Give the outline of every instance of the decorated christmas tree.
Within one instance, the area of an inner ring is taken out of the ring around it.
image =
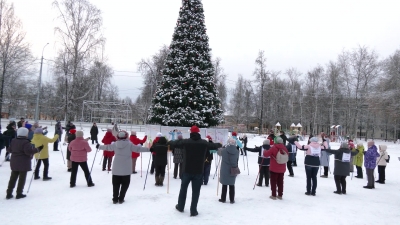
[[[153,97],[152,104],[149,116],[150,123],[153,123],[170,126],[189,126],[196,125],[200,127],[206,127],[215,126],[223,122],[223,114],[219,97],[214,82],[214,68],[213,68],[204,19],[203,6],[200,0],[183,0],[178,19],[170,47],[170,51],[165,63],[165,68],[162,72],[163,76],[162,82],[158,85],[158,89]]]

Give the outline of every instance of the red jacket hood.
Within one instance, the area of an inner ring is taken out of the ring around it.
[[[113,142],[117,141],[116,137],[111,133],[113,132],[106,132],[106,133],[103,139],[102,138],[102,142],[106,145],[108,145],[112,143]]]

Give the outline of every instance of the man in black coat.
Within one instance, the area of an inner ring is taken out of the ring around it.
[[[181,180],[181,186],[180,193],[178,199],[178,203],[175,208],[180,212],[183,212],[185,205],[187,193],[187,189],[190,182],[192,182],[192,200],[190,210],[190,216],[198,216],[197,206],[200,194],[200,190],[202,185],[203,176],[204,164],[206,157],[206,152],[211,150],[215,150],[222,147],[222,145],[218,143],[210,143],[205,140],[201,139],[200,130],[197,126],[192,126],[190,130],[190,138],[181,140],[171,141],[169,143],[173,148],[177,147],[182,149],[183,153],[183,160]]]
[[[98,139],[97,137],[99,132],[96,123],[93,123],[93,126],[92,126],[90,131],[92,143],[93,145],[95,140],[97,145],[98,143]]]

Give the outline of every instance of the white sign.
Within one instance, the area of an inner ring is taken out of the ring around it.
[[[310,147],[311,155],[314,156],[318,156],[319,157],[321,153],[321,149],[319,148],[314,148],[310,146],[308,147]]]
[[[342,162],[350,162],[351,154],[349,153],[343,153],[342,160]]]

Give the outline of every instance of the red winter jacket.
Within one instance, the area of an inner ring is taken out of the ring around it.
[[[111,133],[113,132],[106,132],[106,133],[103,139],[102,138],[102,143],[106,144],[104,145],[109,145],[113,142],[116,142],[117,141],[116,137]],[[108,151],[104,150],[103,152],[103,156],[106,157],[113,157],[114,155],[114,151]]]
[[[279,149],[280,150],[286,152],[287,155],[288,153],[288,151],[284,145],[280,143],[276,143],[268,150],[264,150],[264,154],[263,152],[264,157],[271,157],[270,160],[270,166],[269,170],[276,173],[285,173],[286,169],[286,163],[284,164],[278,164],[276,161],[276,157]]]
[[[147,134],[143,139],[136,138],[138,137],[135,135],[130,135],[130,141],[135,145],[142,144],[142,145],[146,142],[147,138]],[[138,158],[140,155],[140,153],[134,152],[132,152],[132,158]]]

